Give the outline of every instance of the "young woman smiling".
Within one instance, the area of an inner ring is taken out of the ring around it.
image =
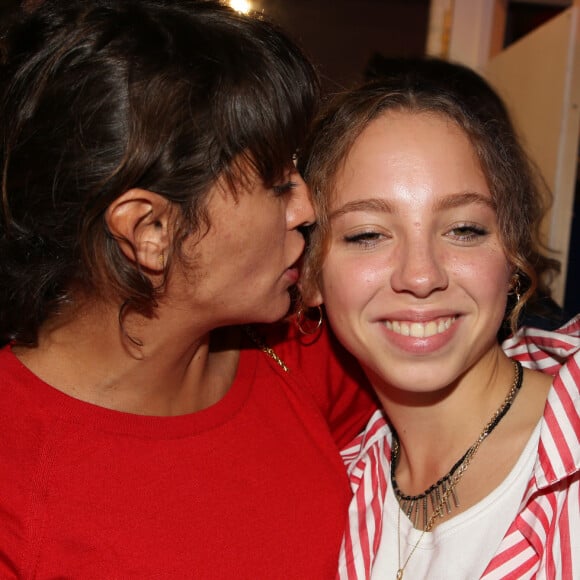
[[[354,492],[340,560],[341,578],[498,578],[571,578],[580,575],[580,357],[579,318],[558,333],[540,333],[537,340],[543,351],[530,360],[537,347],[521,334],[502,350],[497,336],[505,325],[515,331],[523,308],[529,308],[538,292],[546,296],[548,275],[558,265],[541,253],[537,235],[543,202],[532,167],[516,137],[503,103],[478,74],[459,66],[435,60],[394,61],[384,77],[336,98],[322,115],[305,154],[305,175],[314,192],[320,223],[312,239],[303,286],[306,302],[325,305],[330,323],[342,344],[359,359],[383,407],[344,454]],[[556,376],[525,368],[507,354],[555,374],[563,357],[571,357]]]

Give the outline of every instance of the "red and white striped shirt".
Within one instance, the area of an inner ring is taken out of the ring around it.
[[[526,328],[502,344],[505,353],[525,366],[555,375],[541,422],[537,459],[518,512],[481,578],[487,580],[518,580],[534,578],[538,580],[565,580],[580,579],[580,314],[555,332]],[[391,432],[381,411],[373,415],[366,428],[342,453],[347,469],[354,495],[349,508],[347,525],[340,553],[338,578],[352,580],[370,579],[374,560],[379,546],[387,487],[390,483]]]

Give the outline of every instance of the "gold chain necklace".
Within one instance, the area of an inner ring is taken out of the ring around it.
[[[432,529],[436,521],[443,516],[445,512],[451,513],[451,506],[450,497],[452,496],[456,507],[460,506],[456,491],[456,487],[481,445],[505,415],[511,406],[522,385],[523,379],[523,373],[522,366],[518,361],[514,361],[515,376],[510,389],[501,405],[488,422],[475,442],[445,476],[418,496],[407,496],[401,493],[396,482],[395,473],[396,465],[399,459],[400,445],[396,431],[392,429],[393,439],[391,461],[391,480],[399,505],[397,524],[398,544],[398,568],[395,580],[403,580],[404,571],[423,538],[424,534]],[[423,515],[423,528],[420,536],[402,565],[401,564],[401,548],[400,515],[403,510],[409,518],[414,509],[414,521],[417,522],[419,510]],[[430,497],[433,508],[431,516],[427,518],[428,509],[427,498]],[[409,501],[413,507],[409,512]]]
[[[259,348],[268,356],[276,362],[285,372],[289,372],[289,369],[282,359],[275,353],[275,351],[268,346],[266,344],[261,337],[257,334],[253,328],[249,326],[245,326],[244,329],[247,335],[255,345]]]

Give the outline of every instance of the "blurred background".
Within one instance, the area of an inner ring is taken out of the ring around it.
[[[282,26],[303,48],[316,64],[321,74],[325,93],[336,92],[362,81],[373,60],[385,56],[390,57],[432,55],[463,63],[475,69],[488,79],[505,100],[530,154],[539,166],[554,197],[552,209],[544,223],[544,239],[564,268],[554,285],[554,298],[570,315],[580,312],[580,189],[578,183],[578,154],[580,114],[580,0],[322,0],[222,0],[241,12],[256,12]],[[21,0],[0,0],[0,19],[5,20]],[[29,9],[42,0],[24,0],[24,5]]]
[[[363,79],[365,68],[375,54],[390,56],[419,56],[426,53],[429,33],[434,34],[439,28],[442,35],[441,42],[449,44],[452,27],[472,27],[472,23],[458,21],[453,25],[453,14],[462,6],[490,5],[502,21],[494,26],[502,28],[501,48],[505,47],[571,6],[574,0],[538,0],[525,2],[516,0],[221,0],[242,12],[256,12],[279,24],[297,41],[319,67],[326,89],[332,91],[347,87]],[[43,0],[0,0],[0,18],[5,17],[21,4],[32,7]],[[438,52],[438,56],[445,56],[446,48],[442,45],[439,50],[430,50],[431,54]],[[473,13],[476,18],[485,15]],[[476,63],[465,62],[471,66]]]
[[[242,11],[253,10],[278,23],[298,41],[319,67],[328,90],[338,89],[349,86],[361,80],[368,62],[376,53],[388,56],[419,56],[427,53],[427,43],[430,30],[430,12],[433,17],[431,28],[448,27],[442,32],[449,37],[453,16],[452,12],[462,4],[476,6],[480,0],[433,1],[429,0],[230,0],[230,5]],[[545,2],[528,2],[497,0],[485,0],[485,4],[492,6],[503,4],[503,29],[501,47],[507,46],[572,5],[572,1],[549,0]],[[438,12],[443,14],[442,22],[437,22]]]

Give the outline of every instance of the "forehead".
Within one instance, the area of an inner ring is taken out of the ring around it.
[[[477,189],[489,195],[486,180],[474,148],[465,132],[452,120],[441,114],[434,113],[390,111],[371,121],[355,141],[336,176],[333,199],[334,203],[346,195],[383,196],[392,195],[401,189],[427,190],[442,194]]]

